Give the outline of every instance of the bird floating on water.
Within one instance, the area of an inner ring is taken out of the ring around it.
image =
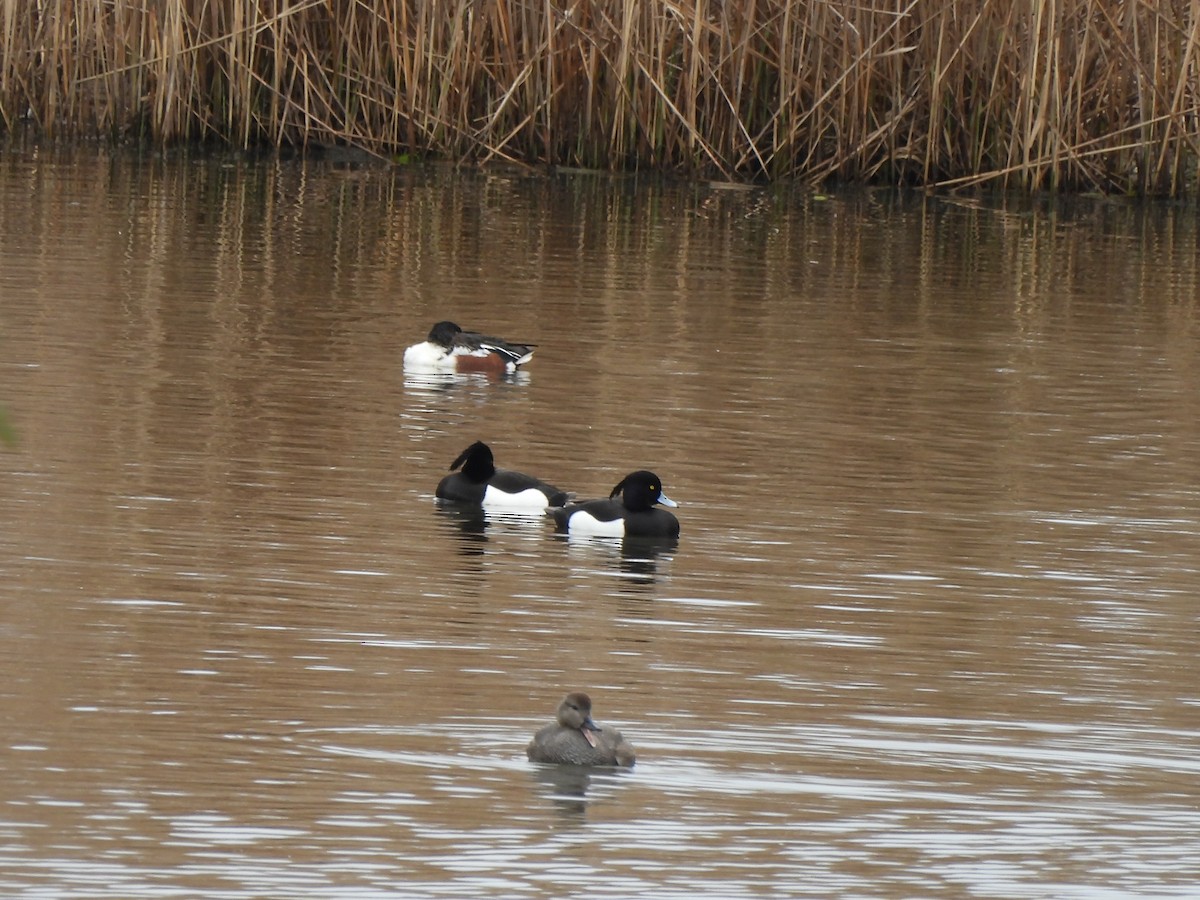
[[[576,535],[613,537],[677,538],[680,530],[678,519],[665,509],[655,508],[659,504],[670,507],[678,507],[677,503],[663,493],[661,479],[653,472],[640,470],[631,473],[613,488],[608,499],[589,500],[548,510],[555,520],[558,530]]]
[[[634,749],[615,728],[598,726],[591,718],[592,701],[586,693],[576,691],[567,694],[558,705],[555,722],[538,730],[527,747],[527,758],[533,762],[591,766],[609,766],[632,767],[637,759]]]
[[[440,481],[435,491],[437,498],[451,502],[480,505],[484,507],[515,510],[523,509],[538,512],[549,507],[562,507],[570,498],[569,494],[532,476],[519,472],[496,468],[491,448],[483,441],[476,441],[461,453],[450,466],[451,472]]]
[[[536,345],[513,342],[479,333],[466,331],[452,321],[442,321],[434,324],[425,341],[409,346],[404,353],[404,369],[411,371],[441,374],[465,373],[510,374],[529,361]]]

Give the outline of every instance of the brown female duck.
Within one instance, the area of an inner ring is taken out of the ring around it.
[[[534,762],[594,766],[612,766],[633,767],[636,757],[634,749],[615,728],[598,726],[591,718],[592,703],[588,695],[582,692],[571,692],[564,697],[557,708],[556,722],[545,726],[536,733],[527,748],[527,757]]]

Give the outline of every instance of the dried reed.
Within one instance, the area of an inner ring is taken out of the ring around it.
[[[444,0],[438,4],[413,0],[168,0],[134,5],[123,0],[7,0],[0,14],[0,125],[9,130],[28,119],[47,133],[129,136],[164,142],[211,138],[237,145],[344,143],[379,154],[418,152],[472,160],[505,159],[583,167],[671,169],[705,177],[864,180],[943,185],[983,184],[1179,195],[1196,193],[1200,148],[1197,125],[1200,99],[1200,0],[888,0],[740,0]]]

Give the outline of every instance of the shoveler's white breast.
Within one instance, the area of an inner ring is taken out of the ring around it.
[[[486,490],[482,503],[486,507],[514,510],[528,510],[540,513],[548,506],[548,499],[545,493],[535,488],[528,488],[518,492],[510,493],[500,490],[489,484]]]
[[[438,345],[427,341],[410,346],[406,350],[404,356],[404,365],[405,369],[433,372],[453,372],[456,365],[454,358]]]
[[[577,510],[570,517],[568,521],[568,530],[570,534],[588,537],[623,537],[625,533],[625,520],[621,516],[607,522],[598,519],[585,510]]]

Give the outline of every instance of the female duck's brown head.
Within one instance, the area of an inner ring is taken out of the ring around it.
[[[600,731],[591,718],[591,698],[584,692],[571,692],[564,697],[557,708],[556,717],[559,724],[565,728],[578,730],[593,748],[596,744],[595,734]]]

